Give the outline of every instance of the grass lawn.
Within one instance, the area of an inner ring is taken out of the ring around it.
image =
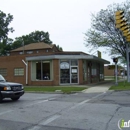
[[[115,80],[115,76],[105,76],[105,80],[109,80],[107,79],[111,80]],[[120,77],[119,75],[117,78],[118,80],[122,78]]]
[[[55,92],[57,90],[61,90],[61,92],[65,93],[69,93],[78,91],[82,91],[83,90],[87,88],[85,87],[75,87],[67,86],[63,87],[62,85],[62,87],[58,86],[60,87],[48,86],[49,87],[45,86],[47,87],[43,86],[25,86],[24,88],[25,92]]]
[[[129,83],[126,81],[121,81],[123,82],[119,82],[117,86],[115,85],[116,86],[111,86],[109,90],[130,90],[130,83]]]

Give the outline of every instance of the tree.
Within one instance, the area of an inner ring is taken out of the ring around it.
[[[4,40],[2,40],[4,41],[0,43],[0,56],[6,56],[10,54],[11,46],[11,44],[13,40],[9,38]]]
[[[22,44],[27,45],[31,43],[35,43],[42,42],[49,44],[53,43],[52,42],[49,38],[49,33],[47,32],[40,31],[36,31],[34,32],[29,33],[31,34],[20,36],[22,37],[16,37],[15,40],[12,45],[12,49],[15,49],[22,46],[24,45]]]
[[[8,27],[10,23],[13,19],[13,16],[9,14],[6,14],[0,10],[0,42],[4,42],[2,41],[8,38],[8,34],[9,32],[13,32],[14,31],[12,27],[8,28],[10,27]]]
[[[21,36],[22,37],[16,37],[14,41],[13,40],[13,39],[8,38],[8,34],[9,32],[13,32],[14,31],[12,27],[9,27],[10,22],[13,20],[13,16],[9,14],[5,14],[4,12],[0,11],[0,56],[5,56],[10,54],[8,53],[12,50],[22,46],[25,45],[32,43],[34,43],[43,42],[48,44],[52,44],[52,42],[49,37],[49,33],[47,32],[39,31],[31,32],[30,34]],[[62,50],[62,48],[58,46],[58,49],[61,50]]]
[[[126,60],[126,41],[124,36],[123,36],[121,31],[115,27],[115,12],[118,10],[123,10],[125,12],[125,16],[130,22],[130,2],[128,1],[125,2],[120,4],[117,4],[109,5],[107,9],[105,10],[102,9],[101,11],[96,14],[92,14],[91,30],[90,28],[85,34],[85,45],[91,49],[97,49],[99,47],[106,47],[108,51],[111,56],[121,56],[125,58]],[[128,44],[130,45],[129,42]]]
[[[11,48],[12,50],[22,46],[25,45],[31,44],[32,43],[36,43],[43,42],[48,44],[52,44],[52,42],[49,37],[49,33],[47,32],[40,31],[37,31],[33,32],[29,33],[31,34],[25,35],[24,35],[20,37],[15,38],[15,40],[12,44],[11,46],[13,46]],[[58,49],[61,50],[62,50],[62,48],[58,46]]]
[[[11,48],[10,44],[12,40],[13,39],[9,39],[8,37],[8,33],[10,32],[13,32],[14,31],[12,27],[9,28],[9,25],[13,19],[13,16],[9,14],[6,14],[0,10],[0,54],[1,56],[6,55],[8,55],[9,51]]]
[[[61,51],[63,51],[62,47],[61,47],[58,45],[55,46]]]

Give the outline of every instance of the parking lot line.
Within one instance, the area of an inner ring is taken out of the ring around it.
[[[8,110],[10,111],[5,111],[0,113],[0,115],[5,115],[3,114],[9,113],[15,110]]]
[[[51,117],[45,121],[41,122],[40,125],[46,125],[50,123],[60,117],[60,115],[55,115]]]
[[[91,100],[96,98],[106,93],[107,92],[103,92],[103,93],[97,95],[89,99],[83,101],[71,107],[70,109],[74,109],[90,101]]]
[[[38,130],[42,127],[38,126],[35,126],[29,129],[27,130]]]
[[[48,100],[49,99],[45,100],[34,103],[24,106],[27,107],[39,104],[45,102],[50,101]]]
[[[40,125],[46,125],[50,123],[60,117],[60,115],[53,115],[53,116],[44,121],[41,122],[35,126],[34,126],[31,128],[27,130],[37,130],[41,129]]]

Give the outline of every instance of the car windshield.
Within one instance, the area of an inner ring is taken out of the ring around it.
[[[0,82],[3,81],[5,81],[4,77],[1,75],[0,76]]]

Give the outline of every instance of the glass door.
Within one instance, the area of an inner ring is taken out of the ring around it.
[[[70,77],[71,83],[78,83],[78,67],[71,67],[71,79]]]
[[[62,84],[66,84],[70,83],[70,70],[68,69],[61,69],[60,72],[60,83]]]

